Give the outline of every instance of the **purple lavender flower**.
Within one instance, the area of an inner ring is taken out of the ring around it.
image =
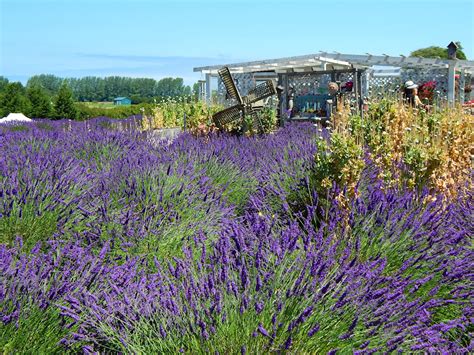
[[[265,336],[270,338],[271,337],[267,330],[265,329],[261,323],[260,323],[258,327],[258,332]]]
[[[336,201],[326,201],[314,191],[308,191],[308,205],[298,207],[289,200],[303,188],[311,189],[310,169],[316,152],[316,130],[309,126],[289,127],[266,137],[253,138],[212,135],[205,139],[183,134],[170,144],[148,143],[145,136],[124,132],[94,131],[75,123],[69,131],[0,133],[0,175],[9,179],[0,179],[0,224],[8,219],[34,228],[46,216],[52,216],[51,232],[31,229],[19,237],[11,234],[0,247],[0,317],[5,322],[17,322],[27,316],[31,301],[43,311],[53,307],[61,312],[61,323],[71,331],[62,344],[94,344],[83,351],[105,351],[101,344],[123,344],[146,339],[136,335],[142,325],[161,335],[151,340],[164,347],[176,336],[200,344],[238,317],[263,317],[273,309],[271,329],[264,329],[264,318],[252,335],[267,337],[272,348],[305,352],[305,337],[326,338],[325,330],[347,320],[347,315],[357,311],[347,330],[331,337],[349,339],[359,327],[367,339],[359,348],[367,353],[395,350],[456,353],[469,352],[470,346],[446,333],[466,334],[473,317],[471,282],[473,254],[467,243],[472,231],[472,192],[452,201],[422,204],[427,192],[414,192],[384,185],[377,177],[377,166],[368,158],[358,187],[359,197],[349,201],[349,219]],[[448,307],[456,309],[444,323],[437,322],[435,315]],[[320,319],[314,312],[330,312],[332,316]],[[344,187],[334,186],[334,192],[344,193]],[[385,344],[379,348],[369,348],[369,344]],[[224,171],[229,181],[220,183]],[[180,350],[191,349],[189,342]],[[163,348],[171,353],[177,348]]]

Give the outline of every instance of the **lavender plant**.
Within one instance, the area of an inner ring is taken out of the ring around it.
[[[386,186],[379,167],[368,155],[353,194],[346,199],[324,199],[304,179],[314,167],[319,130],[310,125],[294,125],[267,136],[249,138],[214,135],[199,138],[183,134],[172,142],[150,143],[148,134],[111,129],[102,119],[86,123],[52,122],[50,130],[32,123],[23,131],[1,131],[0,144],[6,153],[0,156],[0,213],[0,348],[4,353],[20,351],[27,338],[30,352],[137,353],[263,353],[270,352],[315,353],[433,352],[464,353],[473,352],[473,254],[470,242],[474,229],[472,192],[463,189],[450,201],[434,199],[426,189],[408,190],[396,185]],[[291,202],[303,185],[309,198],[297,209],[291,209]],[[339,196],[346,186],[331,186],[331,196]]]

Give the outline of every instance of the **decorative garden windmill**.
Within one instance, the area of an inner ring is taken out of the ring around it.
[[[258,112],[264,107],[261,105],[257,105],[256,103],[277,93],[275,86],[271,80],[267,80],[253,89],[245,96],[241,96],[235,83],[228,67],[224,67],[217,71],[226,89],[228,96],[236,100],[237,104],[220,111],[213,115],[213,121],[220,130],[223,126],[232,122],[241,121],[243,127],[244,125],[244,116],[250,116],[258,122]]]

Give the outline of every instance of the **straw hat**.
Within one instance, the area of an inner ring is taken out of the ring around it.
[[[406,81],[404,85],[406,89],[413,89],[418,88],[418,85],[413,82],[412,80],[407,80],[409,81]]]

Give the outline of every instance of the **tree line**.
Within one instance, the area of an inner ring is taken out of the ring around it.
[[[75,100],[83,102],[94,101],[112,101],[115,97],[123,96],[131,98],[133,103],[140,103],[155,98],[159,98],[189,96],[193,94],[191,86],[184,85],[183,78],[164,78],[158,81],[151,78],[133,78],[129,77],[113,76],[102,78],[101,77],[89,76],[81,78],[63,78],[48,74],[42,74],[31,77],[27,83],[26,87],[38,86],[44,88],[49,95],[57,95],[62,84],[66,82],[71,91]]]
[[[52,75],[37,75],[30,78],[25,87],[19,82],[10,82],[7,78],[0,76],[0,118],[14,112],[21,112],[28,116],[38,118],[60,118],[81,119],[105,114],[105,110],[89,108],[84,104],[78,104],[78,102],[96,101],[112,101],[115,97],[124,96],[131,98],[133,103],[146,105],[147,103],[166,98],[188,97],[190,99],[197,98],[197,85],[192,89],[188,86],[184,86],[182,78],[165,78],[161,80],[119,77],[96,78],[98,77],[72,78],[63,79]],[[118,118],[140,113],[140,107],[132,106],[125,106],[107,110],[106,115],[112,115]]]

